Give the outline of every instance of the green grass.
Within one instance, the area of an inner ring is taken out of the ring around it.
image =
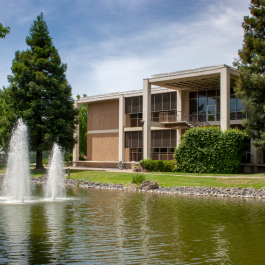
[[[5,169],[6,165],[4,165],[0,164],[0,173],[5,173]]]
[[[189,186],[194,187],[194,186],[217,187],[224,187],[258,188],[265,187],[265,178],[254,178],[257,177],[264,176],[264,174],[255,174],[245,175],[243,176],[254,177],[252,178],[244,179],[243,177],[233,178],[218,178],[209,174],[210,177],[199,177],[187,175],[175,176],[180,174],[176,173],[164,173],[152,172],[150,173],[144,174],[147,180],[153,181],[157,181],[159,185],[164,187],[181,186]],[[133,177],[133,173],[118,173],[114,172],[92,171],[71,170],[70,178],[72,178],[84,180],[88,180],[94,182],[109,183],[118,184],[122,184],[127,185],[132,182]],[[231,174],[227,177],[242,176],[241,174]],[[218,176],[224,176],[223,174]]]
[[[194,186],[217,187],[224,187],[258,188],[265,187],[265,174],[264,173],[252,174],[200,174],[172,172],[150,172],[144,174],[147,180],[153,181],[157,181],[160,186],[168,187],[177,186],[189,186],[194,187]],[[108,183],[129,185],[132,182],[134,174],[133,173],[115,172],[93,171],[81,170],[71,170],[70,177],[75,179],[88,180],[94,182]],[[45,171],[41,172],[32,172],[30,176],[40,177],[47,172]],[[5,166],[0,164],[0,173],[5,173]],[[264,177],[264,178],[254,178],[256,177]],[[222,176],[227,178],[219,178]],[[250,178],[243,178],[248,177]]]

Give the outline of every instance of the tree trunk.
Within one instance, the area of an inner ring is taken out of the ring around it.
[[[36,154],[36,168],[34,169],[40,170],[44,170],[45,168],[43,167],[42,156],[42,151],[37,151]]]

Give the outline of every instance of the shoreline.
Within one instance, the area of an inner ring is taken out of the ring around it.
[[[208,188],[203,186],[199,187],[185,187],[187,186],[179,187],[166,187],[158,186],[158,189],[152,189],[148,190],[137,188],[128,188],[122,184],[113,184],[97,182],[86,181],[86,180],[71,179],[66,178],[66,185],[71,186],[90,189],[89,188],[101,189],[114,190],[124,191],[143,192],[159,194],[172,194],[187,195],[202,196],[223,197],[246,198],[261,199],[265,199],[265,188],[256,189],[238,188],[228,188],[212,187]],[[46,178],[41,177],[31,177],[31,182],[39,184],[43,184],[46,182]]]
[[[158,189],[153,189],[147,190],[138,188],[133,188],[127,187],[122,184],[113,184],[74,179],[72,178],[65,178],[65,184],[68,186],[84,188],[90,188],[112,190],[126,191],[139,192],[143,192],[159,194],[167,194],[171,195],[175,194],[180,195],[202,196],[221,197],[242,198],[265,199],[265,188],[261,188],[257,189],[253,188],[234,188],[209,187],[209,188],[202,186],[190,187],[186,186],[172,187],[166,187],[158,186]],[[45,175],[41,177],[31,177],[31,182],[38,184],[45,184],[46,182],[47,176]],[[0,180],[3,181],[5,177],[5,174],[0,174]]]

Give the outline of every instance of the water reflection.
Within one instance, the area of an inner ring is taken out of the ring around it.
[[[21,261],[25,259],[27,260],[27,256],[29,245],[29,221],[30,209],[28,205],[1,205],[0,212],[1,220],[0,224],[1,238],[0,242],[1,256],[1,262],[6,261],[10,261],[14,260]]]
[[[263,252],[265,246],[263,238],[265,230],[265,209],[263,201],[182,196],[173,196],[161,195],[73,188],[67,190],[67,196],[77,198],[77,200],[56,202],[40,202],[32,204],[8,205],[0,204],[0,263],[43,264],[55,263],[60,264],[75,262],[97,264],[192,264],[249,264],[249,260],[254,264],[263,264],[265,258]],[[35,195],[43,194],[42,186],[37,186],[34,190]]]

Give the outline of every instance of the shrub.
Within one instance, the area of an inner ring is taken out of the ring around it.
[[[245,148],[248,138],[245,133],[237,129],[230,129],[224,132],[223,132],[217,127],[202,127],[198,128],[194,128],[187,131],[182,137],[181,143],[177,149],[175,149],[174,155],[176,162],[175,171],[197,173],[234,173],[238,172],[241,162],[241,160],[245,152]]]
[[[142,174],[133,174],[132,179],[132,183],[134,183],[138,185],[142,183],[145,179],[146,180],[145,176]]]
[[[140,162],[139,162],[142,167],[142,163],[144,164],[144,168],[150,171],[168,172],[172,172],[174,170],[175,166],[175,161],[169,160],[171,161],[157,160],[152,160],[150,158],[144,159],[144,161],[141,160]]]

